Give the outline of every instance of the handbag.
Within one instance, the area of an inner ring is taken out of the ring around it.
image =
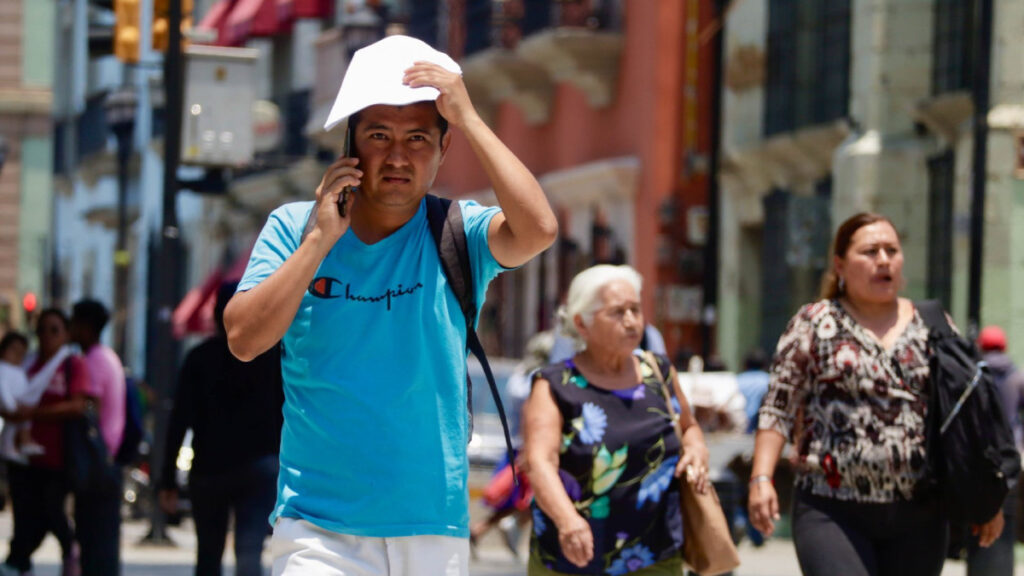
[[[76,493],[113,494],[118,491],[120,468],[115,465],[110,457],[100,429],[95,403],[89,401],[83,415],[66,420],[64,424],[64,457],[65,471],[71,490]],[[70,382],[72,371],[72,364],[69,358],[65,366],[66,379]]]
[[[685,563],[702,576],[713,576],[731,571],[740,564],[738,552],[731,536],[731,532],[714,486],[709,484],[707,492],[701,495],[689,481],[680,479],[680,508],[684,533],[682,556]],[[671,401],[671,395],[656,358],[653,353],[647,351],[646,357],[659,381],[673,422],[673,427],[682,446],[682,433],[679,416]],[[669,374],[669,378],[675,378],[675,372],[673,368]]]

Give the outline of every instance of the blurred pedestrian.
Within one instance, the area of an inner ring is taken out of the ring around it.
[[[109,312],[105,305],[93,299],[84,299],[73,305],[70,326],[70,338],[79,346],[84,356],[90,380],[90,395],[97,405],[98,426],[111,459],[116,455],[122,442],[125,423],[126,380],[122,363],[116,352],[100,342],[101,335],[109,320]],[[108,576],[120,572],[120,539],[121,517],[120,508],[123,495],[123,479],[116,473],[115,485],[108,489],[93,491],[79,491],[74,494],[74,513],[77,539],[81,545],[81,563],[83,576]]]
[[[491,280],[504,270],[522,265],[553,243],[558,225],[538,181],[480,119],[470,100],[456,62],[420,41],[396,34],[357,51],[348,67],[326,129],[347,119],[351,157],[339,158],[326,172],[314,202],[288,204],[274,211],[257,241],[238,292],[224,311],[229,345],[235,356],[249,361],[283,340],[282,365],[285,399],[277,504],[273,516],[274,573],[291,576],[355,571],[364,574],[467,574],[469,552],[466,357],[466,319],[442,269],[426,215],[427,193],[453,138],[447,126],[458,128],[488,174],[501,210],[462,200],[450,206],[462,214],[477,312]]]
[[[24,408],[30,408],[36,406],[58,366],[62,358],[53,358],[44,369],[35,374],[31,383],[23,367],[28,351],[28,338],[20,332],[11,331],[6,333],[0,341],[0,412],[12,413]],[[0,458],[26,465],[29,456],[41,454],[44,448],[31,439],[31,426],[29,422],[5,422],[0,437]]]
[[[1007,341],[1006,334],[1000,326],[985,326],[978,335],[977,344],[999,390],[1007,421],[1011,426],[1019,451],[1024,443],[1024,428],[1022,424],[1020,411],[1024,406],[1024,375],[1006,353]],[[1014,546],[1017,534],[1018,491],[1012,488],[1008,493],[1003,505],[1005,526],[996,540],[987,548],[979,546],[977,537],[971,537],[968,545],[967,576],[1012,576],[1014,569]]]
[[[60,543],[63,559],[62,575],[67,576],[77,575],[79,567],[79,548],[65,510],[69,488],[64,461],[64,421],[84,414],[92,392],[86,362],[68,347],[68,319],[62,311],[54,308],[41,310],[36,325],[38,353],[26,372],[30,379],[43,372],[51,373],[38,405],[0,414],[6,422],[32,422],[31,439],[43,448],[43,453],[30,458],[27,464],[8,462],[8,478],[14,525],[8,558],[0,568],[0,576],[32,573],[31,557],[48,533],[53,533]]]
[[[832,244],[833,263],[823,282],[821,300],[800,308],[779,340],[768,391],[761,405],[749,496],[749,514],[754,527],[770,537],[779,517],[778,498],[771,479],[786,439],[794,441],[797,469],[792,528],[797,557],[804,575],[834,575],[839,566],[844,574],[936,575],[941,572],[946,550],[946,521],[937,494],[920,488],[926,485],[925,420],[929,375],[929,330],[911,301],[898,296],[904,284],[902,244],[892,223],[883,215],[860,213],[840,224]],[[991,543],[1002,523],[1001,515],[981,529],[984,546]],[[803,426],[794,438],[797,414]]]
[[[530,576],[558,574],[634,574],[638,576],[681,574],[681,547],[683,541],[677,480],[684,470],[701,493],[708,488],[708,452],[702,435],[674,378],[668,378],[682,404],[679,408],[684,447],[680,445],[658,373],[674,374],[666,357],[654,355],[659,367],[650,366],[648,357],[637,352],[645,323],[641,308],[641,276],[629,266],[596,265],[578,274],[570,285],[566,303],[560,312],[561,328],[576,342],[577,353],[571,358],[538,371],[524,414],[525,450],[528,474],[535,491],[533,536],[528,569]]]
[[[238,283],[231,282],[219,286],[214,312],[216,333],[190,351],[182,364],[170,419],[159,497],[161,507],[169,516],[178,513],[177,457],[187,430],[192,429],[193,458],[189,476],[189,492],[197,539],[196,576],[219,576],[222,572],[222,560],[230,517],[234,517],[235,576],[257,576],[262,573],[261,557],[275,500],[282,415],[283,395],[279,346],[275,346],[250,362],[241,362],[229,352],[222,314]]]
[[[522,473],[523,467],[519,463],[518,478],[513,477],[513,468],[507,457],[499,461],[483,494],[483,503],[489,510],[486,517],[471,526],[470,535],[471,545],[475,546],[484,535],[496,526],[501,525],[505,543],[514,556],[518,556],[519,529],[530,522],[530,504],[533,498],[533,492],[526,475]],[[530,393],[533,374],[546,363],[554,338],[552,332],[548,330],[534,335],[527,343],[525,357],[514,369],[506,384],[507,402],[506,406],[513,446],[519,459],[522,442],[522,408]]]
[[[702,357],[694,355],[690,357],[686,370],[678,374],[679,383],[697,423],[705,433],[720,432],[741,432],[747,427],[746,401],[739,388],[737,376],[725,370],[725,364],[713,357],[709,358],[710,370],[704,363]]]
[[[740,393],[744,396],[747,420],[746,433],[751,434],[757,430],[757,415],[763,398],[768,389],[770,376],[766,369],[767,365],[767,359],[763,350],[759,348],[750,350],[744,359],[744,369],[736,378]]]

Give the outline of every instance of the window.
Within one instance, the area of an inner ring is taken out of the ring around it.
[[[848,110],[850,61],[850,0],[769,0],[765,123],[765,134],[770,135],[845,117]]]
[[[972,27],[975,1],[971,0],[935,0],[935,22],[934,26],[932,91],[935,95],[951,91],[966,90],[970,87],[972,71],[972,46],[973,40]]]

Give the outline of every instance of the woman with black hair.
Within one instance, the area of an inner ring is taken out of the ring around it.
[[[67,348],[69,337],[69,320],[61,310],[51,308],[42,311],[37,321],[38,355],[26,372],[30,379],[50,366],[57,365],[36,407],[1,414],[6,421],[17,422],[32,421],[31,435],[33,440],[42,447],[43,453],[30,458],[27,464],[9,463],[9,486],[13,513],[14,529],[6,562],[0,565],[0,576],[31,573],[31,556],[51,531],[61,544],[64,560],[62,575],[78,575],[79,549],[65,511],[65,501],[69,491],[64,464],[63,437],[65,420],[83,415],[88,401],[89,377],[84,361]]]

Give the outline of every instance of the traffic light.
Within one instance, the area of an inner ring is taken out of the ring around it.
[[[121,61],[127,63],[138,63],[140,55],[140,0],[115,0],[114,7],[115,11],[114,54]]]
[[[32,292],[26,292],[22,300],[22,304],[24,315],[26,328],[30,327],[34,322],[36,318],[36,313],[38,306],[37,296]]]
[[[154,0],[153,7],[152,40],[153,49],[165,53],[169,44],[169,0]],[[192,16],[194,0],[181,0],[182,18],[181,24],[182,40],[182,48],[184,49],[188,46],[187,33],[192,28]]]

